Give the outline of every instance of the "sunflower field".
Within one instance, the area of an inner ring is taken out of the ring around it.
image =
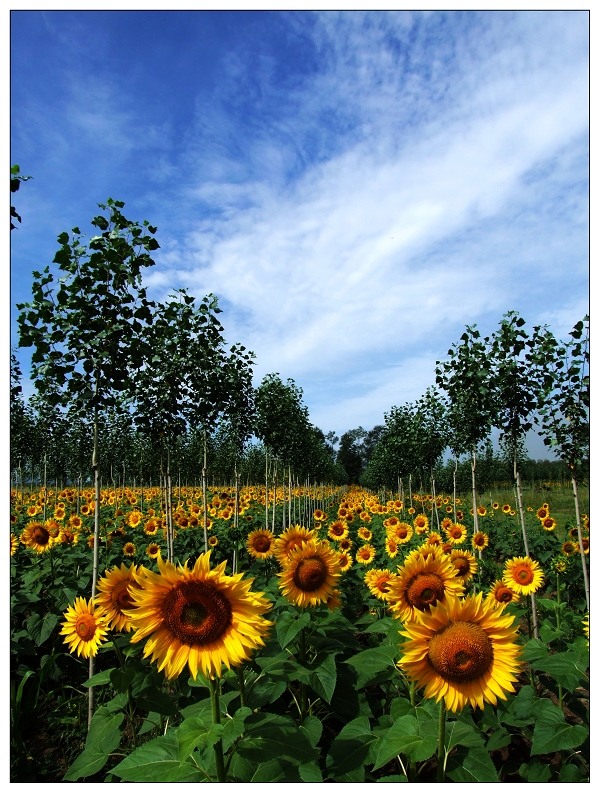
[[[149,299],[143,277],[157,248],[156,227],[125,218],[123,201],[106,200],[89,236],[76,227],[60,234],[53,264],[33,273],[31,301],[18,304],[19,347],[31,350],[30,397],[24,400],[18,357],[11,353],[10,714],[11,782],[589,782],[589,319],[578,321],[565,342],[509,310],[489,337],[470,326],[436,366],[435,385],[414,403],[391,407],[378,428],[326,435],[310,423],[300,388],[273,372],[253,386],[254,353],[225,341],[215,294],[199,301],[182,288],[162,303]],[[535,424],[561,470],[560,483],[523,484],[525,435]],[[489,441],[494,430],[502,450],[502,478]]]
[[[173,488],[173,541],[170,549],[166,494],[159,487],[101,489],[98,580],[95,597],[89,598],[93,569],[95,502],[93,489],[13,489],[11,502],[11,781],[126,782],[408,782],[589,782],[589,623],[582,565],[589,559],[589,517],[583,512],[579,528],[569,510],[546,502],[528,504],[525,511],[530,555],[525,555],[514,502],[481,501],[474,516],[468,497],[369,491],[361,487],[266,488],[253,487],[209,489]]]

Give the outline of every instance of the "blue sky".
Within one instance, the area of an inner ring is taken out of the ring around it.
[[[156,300],[183,286],[199,299],[211,291],[219,296],[227,342],[240,342],[256,353],[255,383],[272,371],[302,387],[311,421],[325,432],[380,425],[389,409],[418,399],[435,381],[435,364],[473,323],[485,334],[494,331],[506,310],[518,310],[529,325],[546,324],[561,338],[589,311],[589,15],[586,11],[379,12],[11,11],[11,80],[10,160],[32,177],[14,197],[23,225],[11,235],[11,306],[31,296],[31,272],[52,262],[59,234],[76,226],[91,232],[89,222],[108,196],[125,202],[127,216],[157,225],[161,248],[146,283]],[[544,456],[542,444],[531,447],[534,456]]]

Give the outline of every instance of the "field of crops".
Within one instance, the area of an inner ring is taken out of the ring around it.
[[[259,487],[213,488],[174,487],[170,509],[160,488],[102,488],[99,515],[99,578],[91,601],[95,506],[94,489],[13,489],[11,498],[11,781],[388,782],[589,782],[589,620],[585,581],[589,556],[588,493],[579,493],[584,507],[577,526],[571,493],[560,487],[525,492],[523,528],[512,492],[485,493],[474,516],[469,497],[311,486],[274,490]],[[524,553],[524,527],[530,556]]]

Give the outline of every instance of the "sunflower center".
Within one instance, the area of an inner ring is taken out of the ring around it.
[[[254,539],[254,546],[255,550],[261,553],[265,553],[270,549],[271,543],[270,538],[265,536],[260,536]]]
[[[96,623],[94,617],[90,614],[85,613],[78,616],[75,627],[77,634],[82,640],[87,642],[92,640],[94,638],[96,631]]]
[[[491,665],[494,657],[492,641],[479,625],[467,622],[455,622],[432,637],[429,643],[428,660],[437,673],[447,680],[460,683],[475,680],[487,672]]]
[[[511,602],[513,598],[513,592],[510,588],[506,587],[499,587],[495,594],[495,598],[498,602],[505,603]]]
[[[180,584],[172,589],[166,596],[163,603],[162,611],[165,624],[177,639],[188,645],[205,645],[215,641],[223,635],[232,622],[232,610],[229,600],[220,592],[208,584],[198,581],[188,581]]]
[[[129,579],[125,579],[116,584],[111,594],[111,599],[113,604],[118,611],[122,613],[124,608],[125,609],[134,607],[134,602],[129,593],[129,584],[131,583]]]
[[[325,583],[328,574],[328,570],[327,566],[323,560],[317,557],[302,559],[297,565],[293,577],[293,581],[297,588],[305,592],[312,592],[317,590]]]
[[[35,527],[32,531],[32,536],[35,542],[40,545],[45,545],[49,542],[50,536],[50,532],[43,526],[40,525]]]
[[[463,577],[467,575],[470,571],[470,565],[468,560],[464,557],[457,557],[452,560],[454,565],[457,569],[458,573],[458,577]]]
[[[444,584],[441,578],[437,575],[433,573],[419,573],[410,581],[406,590],[406,598],[409,604],[415,608],[422,610],[434,604],[439,600],[443,598],[444,592]]]
[[[514,573],[515,580],[524,585],[532,583],[534,577],[533,572],[531,568],[527,566],[519,566]]]

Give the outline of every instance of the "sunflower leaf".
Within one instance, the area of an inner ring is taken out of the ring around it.
[[[283,611],[277,618],[276,626],[277,636],[282,649],[292,642],[301,630],[309,624],[310,620],[310,615],[307,611],[297,614],[291,611]]]
[[[391,674],[395,672],[394,660],[397,653],[397,648],[392,645],[383,645],[372,648],[360,652],[344,662],[350,665],[356,669],[358,676],[356,685],[359,689],[365,686],[372,681],[382,673],[387,671]]]
[[[550,675],[555,678],[557,682],[570,692],[575,690],[586,677],[587,665],[586,660],[582,660],[578,654],[567,651],[550,655],[546,658],[540,659],[532,662],[531,665],[534,670],[543,672]]]
[[[370,745],[377,737],[372,733],[369,720],[366,716],[361,716],[346,724],[331,744],[326,760],[327,766],[327,776],[337,782],[359,782],[364,781],[365,772],[364,767],[365,761],[369,753]]]
[[[206,775],[190,762],[181,762],[179,758],[180,748],[178,738],[173,732],[160,736],[139,747],[112,769],[111,773],[123,780],[135,782],[198,782],[207,781]]]
[[[446,774],[448,778],[455,782],[498,782],[498,773],[493,762],[485,749],[472,747],[468,749],[460,750],[449,758]]]
[[[83,751],[71,765],[63,777],[64,781],[73,781],[91,776],[101,770],[105,765],[111,753],[118,747],[121,740],[120,726],[124,719],[124,713],[110,714],[106,707],[99,707],[92,719]]]
[[[313,667],[309,679],[309,684],[317,694],[329,704],[330,704],[336,686],[337,678],[337,673],[335,655],[328,654],[323,657],[317,656],[318,665]]]
[[[589,730],[584,725],[571,725],[566,723],[564,715],[561,709],[550,703],[551,707],[545,708],[537,717],[533,733],[531,755],[544,754],[576,748],[582,744],[588,736]]]
[[[304,762],[316,759],[317,751],[311,744],[306,732],[302,732],[296,723],[290,718],[273,714],[254,714],[245,721],[246,733],[238,745],[237,753],[250,760],[264,761],[274,758],[286,757]]]

